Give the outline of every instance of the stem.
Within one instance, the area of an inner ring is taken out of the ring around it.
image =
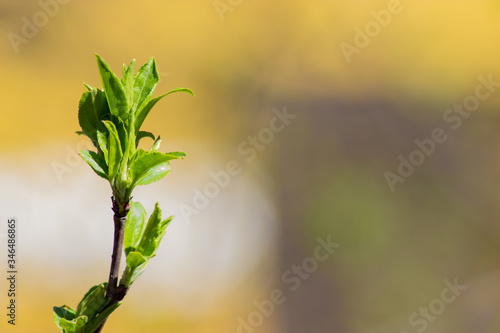
[[[124,202],[120,202],[115,199],[115,197],[112,197],[114,217],[114,239],[112,257],[108,282],[106,293],[106,297],[110,298],[110,301],[106,307],[107,308],[121,301],[125,296],[128,290],[128,288],[123,285],[118,285],[118,278],[119,274],[121,257],[123,252],[123,241],[127,216],[130,208],[129,203],[130,199],[128,199]],[[99,333],[103,328],[107,320],[105,320],[94,333]]]

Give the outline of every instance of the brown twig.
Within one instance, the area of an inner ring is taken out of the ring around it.
[[[119,285],[118,283],[121,257],[123,252],[123,241],[127,216],[130,208],[129,204],[130,200],[129,198],[126,202],[120,202],[115,199],[115,197],[112,197],[114,217],[114,239],[112,257],[108,282],[106,293],[106,297],[110,298],[110,301],[106,307],[107,308],[121,301],[125,296],[128,290],[124,285]],[[101,332],[107,320],[105,320],[94,333],[98,333]]]

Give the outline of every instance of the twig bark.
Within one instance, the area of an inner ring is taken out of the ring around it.
[[[114,217],[114,237],[112,257],[108,282],[106,293],[106,297],[111,298],[106,308],[111,306],[121,301],[125,296],[128,290],[124,285],[118,285],[120,268],[120,263],[123,251],[123,241],[127,216],[130,208],[129,204],[130,200],[129,198],[126,202],[120,202],[114,197],[112,197]],[[100,333],[102,330],[107,320],[105,320],[94,333]]]

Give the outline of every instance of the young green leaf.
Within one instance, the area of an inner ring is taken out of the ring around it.
[[[135,113],[130,111],[126,125],[127,132],[128,138],[128,142],[127,149],[129,158],[130,157],[132,157],[136,151],[136,138],[137,132],[136,134],[134,125],[135,121]]]
[[[85,150],[80,152],[80,155],[84,161],[88,163],[96,173],[97,174],[101,177],[105,179],[108,179],[108,167],[104,158],[100,156],[96,153],[92,151]]]
[[[76,311],[72,308],[66,305],[64,305],[60,307],[53,306],[54,315],[58,318],[63,318],[69,320],[74,320],[72,319],[76,318]]]
[[[75,312],[75,316],[78,316],[82,314],[82,308],[84,305],[86,301],[96,289],[98,289],[101,285],[100,283],[99,285],[95,285],[90,288],[86,293],[82,299],[79,303]]]
[[[107,308],[100,313],[94,320],[90,322],[85,326],[85,330],[80,333],[94,333],[97,329],[109,316],[117,308],[121,305],[121,301],[117,303],[112,305]]]
[[[149,151],[152,152],[154,152],[158,151],[159,148],[161,143],[161,139],[159,135],[158,137],[155,141],[151,147]]]
[[[149,260],[145,258],[142,254],[136,251],[131,251],[127,256],[127,266],[125,270],[122,278],[121,283],[128,287],[142,274],[146,267],[149,262]]]
[[[144,131],[140,131],[137,133],[136,142],[136,148],[139,144],[140,140],[146,137],[148,137],[152,139],[153,140],[155,140],[155,136],[150,132]]]
[[[133,110],[139,110],[144,102],[145,104],[150,100],[155,87],[159,80],[159,74],[157,70],[155,59],[153,56],[151,59],[138,70],[138,72],[134,79],[133,104]]]
[[[126,223],[125,227],[124,242],[124,246],[125,252],[128,256],[129,252],[134,251],[138,244],[142,236],[145,227],[146,215],[146,211],[142,205],[138,202],[131,202],[130,206],[130,210],[128,214]]]
[[[96,133],[99,122],[98,118],[95,112],[94,105],[94,100],[92,92],[83,93],[79,103],[78,118],[80,126],[82,129],[83,133],[93,140],[96,139]]]
[[[107,101],[104,92],[98,89],[95,89],[90,92],[86,92],[83,94],[79,103],[79,108],[78,115],[79,123],[85,135],[87,135],[92,141],[97,142],[96,132],[101,121],[109,111]]]
[[[169,160],[173,159],[170,155],[154,152],[153,153],[147,152],[142,156],[137,159],[131,166],[130,173],[132,180],[132,186],[149,184],[157,181],[163,178],[170,170]]]
[[[128,137],[128,132],[124,123],[121,118],[111,115],[111,120],[115,125],[121,145],[122,151],[124,154],[127,149]]]
[[[171,156],[172,159],[182,159],[186,157],[186,153],[184,152],[170,152],[165,155],[167,155]]]
[[[56,325],[65,333],[83,333],[87,322],[87,317],[83,316],[81,316],[71,321],[69,321],[63,318],[62,318],[57,322],[56,320]]]
[[[158,101],[159,101],[164,97],[170,94],[177,92],[184,92],[194,96],[194,94],[190,89],[186,88],[176,88],[164,94],[152,99],[146,104],[139,109],[137,109],[136,121],[135,122],[135,129],[137,133],[140,129],[145,119],[151,110],[155,105]]]
[[[96,317],[99,312],[103,310],[105,306],[109,303],[110,299],[105,297],[106,291],[107,283],[103,283],[92,287],[86,294],[83,298],[78,305],[76,313],[77,318],[82,315],[87,317],[88,321],[92,321]]]
[[[109,164],[108,158],[109,156],[109,148],[108,141],[109,132],[103,122],[101,122],[98,128],[97,133],[98,144],[100,151],[101,151],[107,165]]]
[[[61,331],[65,333],[83,333],[83,329],[89,319],[85,316],[76,316],[75,310],[68,306],[65,305],[61,307],[53,307],[54,313],[54,320],[56,324]]]
[[[139,150],[138,148],[134,154],[133,154],[132,158],[129,159],[129,166],[131,166],[141,157],[147,154],[148,152],[143,149],[139,148]],[[129,176],[131,171],[131,169],[133,168],[129,167]]]
[[[166,93],[164,94],[166,95],[178,92],[182,92],[187,93],[192,96],[195,96],[194,92],[191,89],[183,87],[181,87],[173,89]]]
[[[134,58],[129,65],[128,68],[124,63],[123,68],[123,75],[121,81],[122,84],[126,92],[129,104],[130,105],[132,104],[133,92],[133,91],[134,69],[136,61]]]
[[[162,221],[162,213],[158,203],[156,203],[155,208],[149,219],[145,230],[138,247],[137,246],[137,251],[141,253],[145,258],[150,258],[154,256],[162,238],[166,232],[166,228],[170,221],[172,220],[173,216],[170,217]]]
[[[103,121],[103,122],[107,129],[109,133],[109,138],[108,145],[109,150],[108,153],[108,178],[110,181],[114,178],[118,171],[122,158],[123,154],[118,134],[115,125],[110,121]]]
[[[107,99],[111,113],[121,118],[125,122],[127,118],[129,110],[129,103],[126,94],[125,89],[121,82],[118,78],[111,70],[109,66],[106,61],[96,54],[97,61],[102,81],[103,86]]]
[[[112,182],[113,191],[114,195],[121,199],[125,200],[131,196],[131,190],[130,186],[132,182],[128,176],[128,159],[129,153],[127,149],[120,163],[119,168],[113,184]]]

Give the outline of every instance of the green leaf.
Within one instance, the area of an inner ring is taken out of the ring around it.
[[[171,156],[173,160],[174,159],[182,159],[186,157],[186,153],[184,152],[168,152],[170,153],[165,154]]]
[[[165,220],[161,221],[162,213],[158,203],[156,203],[155,208],[149,219],[145,230],[139,245],[136,250],[141,253],[145,258],[150,258],[154,256],[162,238],[165,234],[167,225],[169,224],[173,217],[173,215]]]
[[[134,127],[135,119],[135,113],[130,111],[129,115],[128,120],[126,124],[128,139],[128,145],[127,149],[129,158],[130,157],[132,157],[136,151],[136,137],[137,133],[135,131],[135,125]]]
[[[133,269],[137,268],[138,267],[144,263],[148,261],[141,253],[136,251],[131,251],[127,257],[127,266]]]
[[[109,150],[108,155],[108,178],[110,181],[114,178],[118,171],[122,158],[123,154],[118,134],[115,125],[110,121],[102,121],[108,130],[109,134],[108,141],[108,146]]]
[[[139,131],[136,138],[136,147],[137,147],[141,139],[148,137],[152,139],[153,140],[155,140],[155,136],[150,132],[144,131]]]
[[[69,321],[65,319],[60,319],[58,324],[56,325],[65,333],[83,333],[84,331],[85,326],[87,322],[87,317],[83,316],[81,316],[71,321]]]
[[[147,103],[151,98],[151,97],[156,85],[159,81],[159,74],[157,70],[155,59],[153,56],[151,59],[138,70],[138,72],[134,79],[133,105],[133,109],[137,110],[141,109],[143,103]]]
[[[104,158],[92,151],[85,150],[80,152],[80,155],[84,161],[88,163],[92,168],[95,172],[97,174],[101,177],[105,179],[108,179],[108,167]]]
[[[149,260],[145,258],[142,254],[136,251],[131,251],[127,256],[127,266],[125,270],[122,278],[121,283],[128,287],[143,273],[149,262]]]
[[[194,92],[190,89],[189,88],[179,87],[180,88],[176,88],[170,91],[165,94],[166,95],[177,92],[182,92],[187,93],[192,96],[195,96]]]
[[[110,306],[104,310],[92,321],[86,326],[84,332],[81,333],[94,333],[97,329],[109,316],[109,315],[121,305],[121,301],[117,303]]]
[[[95,285],[90,288],[86,293],[80,302],[77,307],[77,309],[75,312],[75,316],[78,316],[82,314],[82,308],[83,308],[85,304],[87,299],[91,296],[94,291],[98,289],[101,285],[100,283],[99,285]]]
[[[129,166],[132,166],[135,162],[136,161],[141,157],[147,154],[148,152],[143,149],[140,148],[136,150],[136,151],[132,157],[129,161]],[[131,171],[131,168],[129,168],[129,175]]]
[[[144,271],[151,258],[155,256],[158,247],[166,231],[167,226],[174,217],[170,217],[162,221],[161,218],[162,214],[158,203],[156,203],[155,208],[148,221],[147,226],[143,226],[145,214],[141,212],[141,216],[140,221],[141,225],[140,230],[142,231],[136,230],[134,241],[141,239],[136,246],[130,247],[131,251],[127,252],[127,266],[121,279],[121,283],[129,287]],[[142,210],[144,209],[141,205]]]
[[[128,157],[129,153],[127,149],[121,161],[115,180],[114,184],[112,184],[113,190],[114,195],[116,195],[119,200],[120,198],[124,200],[130,198],[131,195],[130,186],[132,182],[128,175]]]
[[[151,152],[155,152],[158,151],[159,148],[161,143],[161,139],[159,135],[157,139],[155,142],[154,142],[149,151]]]
[[[123,123],[120,118],[115,117],[118,122],[117,130],[119,138],[121,143],[121,147],[123,154],[121,160],[115,180],[113,184],[112,184],[114,195],[116,195],[120,198],[126,199],[131,195],[126,193],[128,188],[131,184],[131,181],[128,176],[128,163],[130,152],[127,146],[128,138],[128,133],[125,128]]]
[[[74,320],[72,319],[76,318],[76,311],[72,308],[66,305],[62,305],[64,306],[58,307],[54,306],[53,309],[55,316],[57,316],[57,318],[63,318],[69,320]]]
[[[103,310],[110,300],[109,298],[106,298],[106,289],[107,283],[103,283],[98,285],[94,286],[88,291],[79,304],[77,308],[76,315],[78,317],[83,315],[87,317],[88,321],[92,321],[96,317],[99,312]]]
[[[94,88],[94,89],[92,93],[94,97],[94,106],[99,119],[101,120],[103,119],[105,115],[110,114],[110,111],[108,103],[105,92],[104,91],[100,89]]]
[[[164,177],[170,170],[170,165],[168,161],[175,158],[167,154],[164,154],[156,152],[147,152],[136,160],[131,166],[130,174],[132,179],[132,186],[134,187],[138,185],[146,185],[157,181]]]
[[[56,324],[61,331],[65,333],[82,333],[83,329],[89,319],[85,316],[76,316],[75,310],[68,306],[65,305],[61,307],[53,307],[54,313],[54,320]]]
[[[86,83],[85,82],[83,83],[85,87],[86,87],[88,91],[93,91],[93,87],[92,87]]]
[[[117,117],[113,115],[111,118],[111,120],[115,125],[118,135],[123,153],[126,153],[125,152],[127,148],[128,137],[128,133],[125,125],[121,118]]]
[[[99,149],[102,151],[106,163],[108,166],[109,162],[108,159],[109,155],[108,138],[109,132],[103,122],[102,121],[98,128],[97,135]]]
[[[190,89],[186,88],[176,88],[162,95],[150,100],[147,104],[139,109],[138,108],[135,124],[135,128],[136,132],[138,132],[148,114],[158,101],[159,101],[164,97],[170,94],[177,92],[184,92],[194,96],[194,94]]]
[[[145,227],[146,215],[146,211],[140,203],[136,202],[131,202],[130,206],[130,210],[127,216],[127,219],[125,227],[124,242],[124,248],[127,255],[136,248],[142,236]]]
[[[104,92],[98,89],[95,89],[91,92],[84,92],[79,103],[78,120],[83,131],[92,141],[97,142],[96,132],[101,121],[109,111],[107,101]]]
[[[130,105],[132,104],[133,92],[134,70],[135,65],[136,61],[134,58],[129,65],[128,68],[124,63],[123,68],[123,75],[121,81],[122,84],[126,92],[129,104]]]
[[[103,85],[104,91],[106,95],[110,110],[111,114],[119,117],[125,122],[127,118],[129,110],[129,105],[125,89],[121,82],[118,78],[111,70],[109,66],[106,61],[99,56],[100,55],[95,54],[97,61],[99,70]]]

